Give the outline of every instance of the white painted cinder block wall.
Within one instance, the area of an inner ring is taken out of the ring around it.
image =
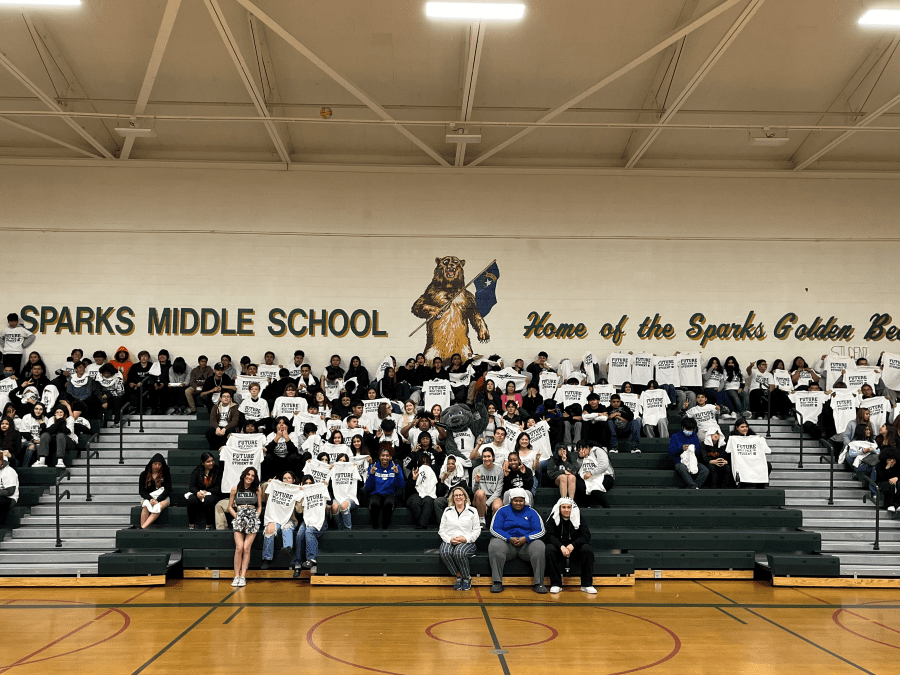
[[[358,354],[371,369],[388,353],[401,359],[424,349],[425,331],[406,337],[420,322],[409,310],[431,279],[435,257],[454,255],[466,260],[467,281],[496,257],[500,271],[496,305],[486,318],[492,338],[481,346],[469,332],[476,351],[530,359],[540,350],[578,361],[587,349],[602,357],[615,349],[662,353],[693,351],[748,360],[804,355],[808,360],[844,348],[900,351],[896,342],[863,340],[873,313],[890,313],[900,322],[896,297],[900,184],[896,180],[626,176],[397,173],[0,166],[0,224],[5,268],[1,312],[19,311],[25,306],[132,307],[136,329],[130,336],[55,333],[52,327],[34,343],[52,368],[60,365],[72,347],[111,352],[120,344],[155,354],[162,346],[192,362],[198,354],[261,357],[270,348],[283,364],[300,347],[319,371],[331,353]],[[272,337],[267,329],[272,308],[378,310],[379,326],[389,337]],[[226,308],[233,329],[238,308],[254,308],[254,337],[147,335],[148,307]],[[741,323],[752,310],[768,335],[763,341],[714,340],[704,348],[685,336],[692,313],[702,312],[710,323]],[[794,311],[802,324],[833,316],[856,329],[849,342],[776,340],[776,321]],[[550,322],[585,323],[585,339],[526,339],[523,334],[531,312],[551,312]],[[657,313],[676,330],[671,340],[638,340],[637,330],[643,318]],[[629,316],[620,348],[599,334],[603,323],[616,324],[624,314]]]

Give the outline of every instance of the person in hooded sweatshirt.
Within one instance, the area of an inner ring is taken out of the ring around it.
[[[124,346],[120,346],[116,352],[113,359],[109,362],[122,374],[123,380],[127,380],[130,369],[133,364],[130,358],[130,353]]]
[[[126,401],[132,404],[135,409],[139,409],[141,396],[145,395],[144,406],[150,406],[149,393],[153,388],[152,380],[142,385],[143,380],[149,376],[152,377],[151,370],[153,365],[150,359],[150,353],[143,349],[138,355],[139,361],[131,366],[126,377]]]
[[[587,525],[581,518],[580,510],[572,498],[559,498],[546,522],[546,541],[547,569],[551,584],[550,593],[559,593],[562,589],[562,574],[564,569],[568,570],[572,561],[576,561],[581,573],[581,591],[590,594],[597,594],[593,582],[594,553],[589,544],[591,536]]]
[[[668,453],[674,464],[675,471],[682,485],[687,488],[698,489],[704,484],[709,475],[709,470],[703,463],[703,449],[697,433],[697,421],[690,417],[685,417],[682,421],[682,430],[673,434],[670,440]]]
[[[141,528],[145,529],[157,519],[162,511],[169,506],[172,487],[170,472],[165,460],[161,453],[155,453],[139,477],[139,493],[142,499]]]
[[[191,371],[182,357],[178,357],[174,359],[168,377],[168,385],[169,403],[174,407],[171,414],[176,415],[188,415],[190,412],[186,396],[186,392],[190,383],[191,375]]]
[[[169,408],[172,407],[172,397],[168,386],[169,382],[169,377],[172,367],[169,352],[165,349],[161,349],[158,354],[158,359],[156,364],[152,367],[150,372],[155,378],[150,382],[152,383],[150,406],[157,414],[166,414]]]
[[[514,488],[510,493],[510,504],[502,507],[497,511],[490,527],[492,538],[488,547],[488,553],[493,582],[490,593],[499,593],[503,591],[503,571],[506,562],[516,557],[530,562],[534,573],[533,586],[535,593],[546,594],[547,590],[543,583],[546,560],[545,544],[542,540],[545,534],[544,524],[539,514],[526,504],[527,492],[521,488]]]
[[[0,455],[0,526],[5,525],[6,519],[9,512],[19,499],[19,481],[17,473],[10,464],[5,452]]]

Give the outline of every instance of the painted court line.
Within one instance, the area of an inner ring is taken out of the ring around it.
[[[235,612],[224,621],[223,624],[226,625],[230,623],[245,607],[245,605],[242,605],[238,607],[238,608]]]
[[[504,655],[503,650],[496,635],[495,631],[487,610],[484,604],[481,604],[481,609],[495,649],[495,652],[500,662],[504,675],[510,675],[510,671]]]
[[[720,607],[716,607],[717,610],[742,624],[747,625],[746,622],[731,614]]]
[[[218,608],[241,589],[237,589],[231,592],[216,604],[210,608],[207,612],[175,638],[167,645],[136,670],[132,675],[138,675],[151,665],[197,626],[201,623]]]

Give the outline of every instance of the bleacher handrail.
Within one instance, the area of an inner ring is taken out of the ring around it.
[[[64,479],[69,480],[71,479],[71,472],[67,469],[62,474],[57,477],[55,484],[56,495],[55,504],[56,536],[56,547],[62,547],[62,544],[60,528],[60,509],[59,505],[62,498],[70,499],[70,491],[66,490],[60,495],[60,484]]]
[[[882,492],[876,481],[866,474],[857,472],[857,474],[865,484],[867,481],[875,491],[875,496],[871,500],[875,507],[875,537],[873,550],[879,550],[880,520],[880,504],[882,501]],[[871,493],[870,489],[866,489],[863,496],[863,504],[867,503],[871,497]]]
[[[144,388],[145,383],[152,379],[153,375],[146,375],[138,385],[140,391],[139,398],[139,433],[144,433],[143,419],[144,403],[144,399],[146,395]]]
[[[91,488],[91,467],[90,460],[94,457],[99,458],[99,451],[97,450],[91,451],[91,444],[99,438],[99,431],[91,436],[92,437],[85,442],[86,456],[86,501],[92,501]]]
[[[799,438],[800,442],[799,451],[799,456],[798,469],[803,469],[804,437],[803,421],[802,416],[795,408],[791,408],[789,412],[796,420],[799,426]]]
[[[829,491],[828,506],[834,506],[834,499],[833,495],[834,491],[834,464],[833,449],[830,444],[825,441],[825,439],[819,439],[820,445],[827,450],[828,455],[821,455],[819,459],[820,464],[827,459],[829,466]]]

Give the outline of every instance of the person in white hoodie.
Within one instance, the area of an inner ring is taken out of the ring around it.
[[[0,526],[4,525],[8,514],[11,509],[17,502],[19,497],[19,481],[17,473],[10,465],[4,454],[0,453]]]
[[[439,529],[439,534],[441,538],[440,555],[442,561],[456,578],[454,590],[469,591],[472,585],[468,559],[475,555],[476,542],[481,532],[481,525],[478,513],[470,503],[468,494],[462,486],[452,488],[450,495],[450,504],[443,512]]]
[[[434,502],[436,498],[437,477],[430,465],[430,458],[428,454],[422,453],[420,466],[413,468],[407,482],[408,487],[412,487],[412,493],[407,500],[406,504],[410,511],[417,530],[428,529],[428,525],[434,512]]]

